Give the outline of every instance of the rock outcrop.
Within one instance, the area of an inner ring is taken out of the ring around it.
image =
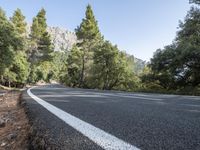
[[[52,27],[48,26],[47,29],[47,30],[51,37],[53,45],[54,45],[54,51],[69,51],[76,42],[77,42],[77,38],[75,33],[63,28],[57,27]],[[31,31],[31,25],[28,25],[27,27],[28,35],[30,35]]]
[[[75,44],[77,42],[77,38],[74,32],[69,31],[65,29],[58,27],[48,27],[47,29],[50,35],[51,35],[52,41],[54,45],[54,51],[68,51],[72,48],[73,44]]]

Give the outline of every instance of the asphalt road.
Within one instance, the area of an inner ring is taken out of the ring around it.
[[[135,93],[108,91],[91,90],[81,89],[66,88],[60,85],[49,85],[35,88],[30,90],[32,94],[75,117],[117,138],[124,142],[143,150],[200,150],[200,97],[189,96],[167,95],[155,94]],[[89,138],[75,129],[75,127],[71,126],[54,115],[25,93],[24,96],[27,102],[28,109],[31,115],[32,119],[42,122],[42,126],[48,133],[48,137],[58,142],[63,149],[93,149],[97,150],[103,147],[96,143],[95,140]]]
[[[6,92],[7,91],[1,90],[0,91],[0,96],[3,96]]]

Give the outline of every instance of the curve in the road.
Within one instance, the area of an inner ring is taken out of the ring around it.
[[[86,122],[64,111],[45,101],[33,94],[31,91],[32,88],[31,88],[27,90],[28,95],[38,103],[41,105],[53,114],[75,129],[94,142],[98,145],[105,149],[105,150],[109,150],[113,149],[118,150],[139,150],[137,147],[130,144],[108,133]]]

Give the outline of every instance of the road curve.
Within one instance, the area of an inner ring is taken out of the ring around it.
[[[103,146],[94,139],[98,136],[96,135],[91,138],[87,135],[89,131],[88,131],[84,130],[84,132],[76,128],[76,124],[69,124],[73,118],[68,118],[69,122],[63,120],[59,115],[55,115],[42,105],[39,101],[35,101],[33,95],[38,98],[48,104],[65,113],[64,119],[68,114],[92,126],[87,125],[88,130],[91,126],[95,128],[110,136],[112,140],[117,140],[130,146],[129,148],[118,145],[118,149],[126,149],[163,150],[167,149],[184,150],[188,149],[195,150],[200,149],[200,97],[171,95],[134,93],[107,91],[91,90],[67,88],[60,85],[47,85],[45,86],[37,87],[30,90],[32,96],[25,93],[24,97],[26,100],[28,109],[31,114],[33,120],[38,120],[42,123],[43,129],[48,130],[49,136],[60,144],[63,149],[116,149],[116,147]],[[104,136],[96,138],[100,141],[106,141]]]

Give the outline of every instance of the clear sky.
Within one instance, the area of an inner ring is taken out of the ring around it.
[[[94,13],[99,24],[100,29],[106,40],[110,40],[113,44],[117,44],[120,49],[128,52],[126,53],[132,54],[135,56],[144,60],[149,60],[152,56],[154,51],[159,48],[163,48],[163,46],[171,43],[175,37],[177,29],[179,22],[179,20],[183,20],[186,14],[190,7],[188,0],[0,0],[0,6],[7,12],[7,16],[10,17],[16,8],[20,8],[25,16],[28,23],[31,23],[32,19],[43,6],[47,12],[47,19],[48,25],[53,26],[57,26],[65,28],[72,31],[79,25],[82,19],[85,15],[85,9],[87,4],[91,4],[93,8]]]

